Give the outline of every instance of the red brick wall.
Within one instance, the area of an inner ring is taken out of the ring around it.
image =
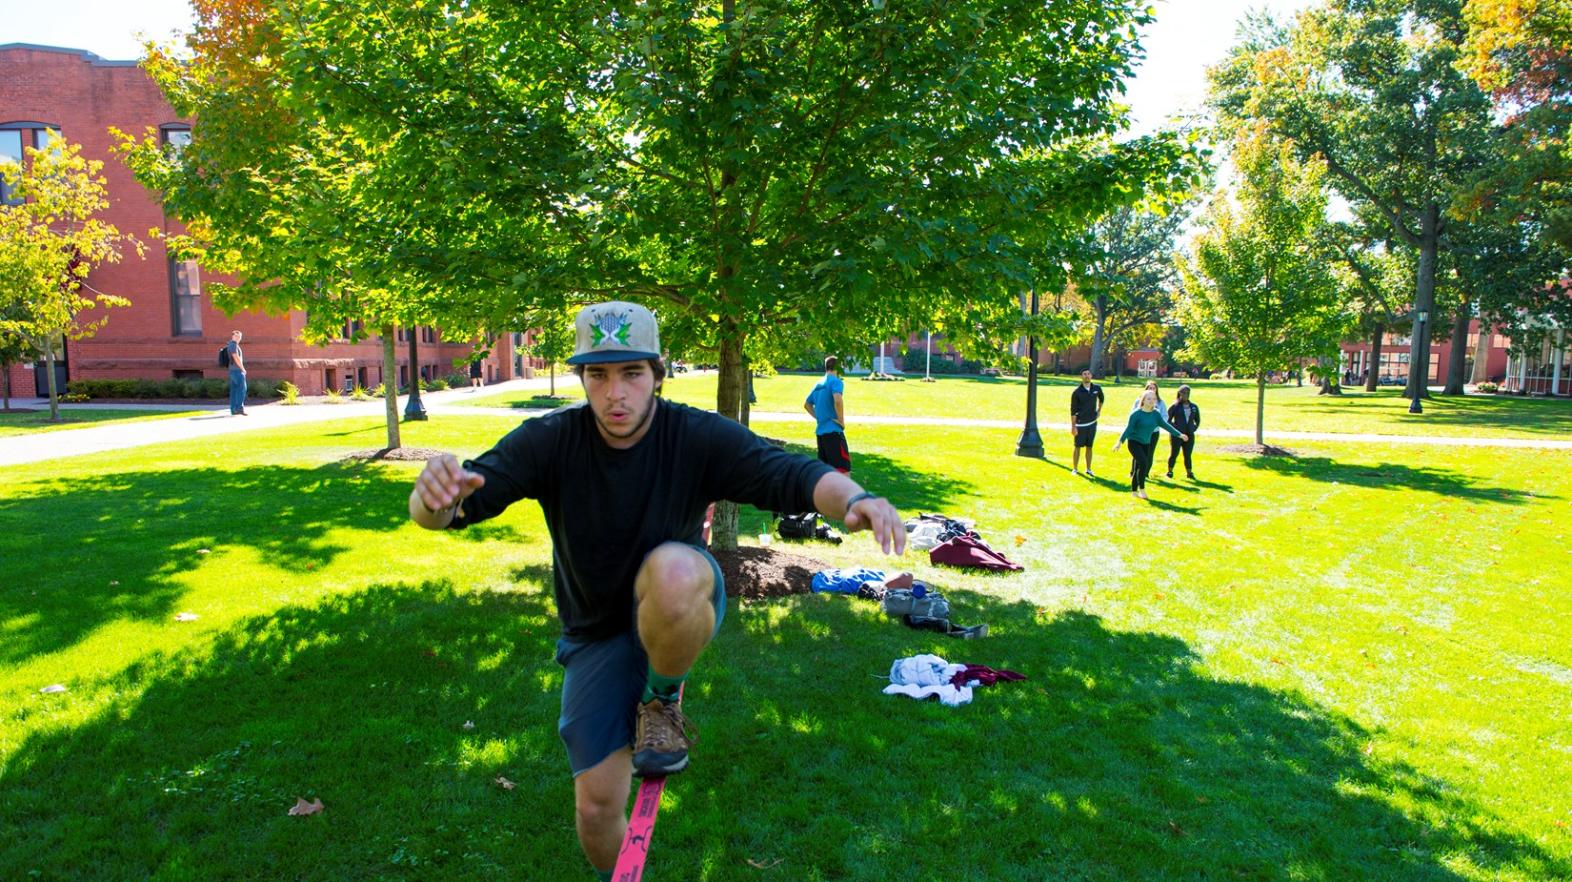
[[[111,206],[100,217],[145,243],[143,258],[128,250],[120,263],[98,267],[86,281],[95,290],[126,297],[133,305],[108,311],[109,322],[93,338],[68,344],[71,379],[120,378],[169,379],[175,370],[201,370],[207,377],[225,376],[215,357],[233,330],[241,330],[249,375],[255,379],[288,379],[308,395],[322,392],[326,369],[334,369],[339,380],[365,366],[369,387],[381,381],[381,345],[375,335],[364,342],[309,346],[299,340],[305,316],[298,312],[280,316],[245,311],[230,317],[215,307],[204,289],[215,277],[202,270],[203,298],[200,336],[177,336],[173,333],[169,271],[165,246],[149,231],[176,232],[183,230],[135,180],[126,166],[111,150],[110,126],[138,136],[163,124],[181,122],[148,76],[134,63],[104,61],[82,51],[12,45],[0,49],[0,122],[31,121],[58,127],[63,138],[80,145],[84,156],[101,161]],[[420,360],[442,377],[456,370],[451,363],[471,351],[467,343],[420,344]],[[512,351],[503,344],[491,357],[487,377],[512,378]],[[35,387],[34,370],[13,369],[13,392],[30,397]],[[407,363],[407,344],[398,345],[400,363]]]

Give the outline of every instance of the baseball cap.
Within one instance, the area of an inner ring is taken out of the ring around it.
[[[661,358],[656,319],[648,309],[633,303],[614,301],[587,306],[580,310],[576,318],[576,341],[574,355],[566,360],[569,365],[630,361]]]

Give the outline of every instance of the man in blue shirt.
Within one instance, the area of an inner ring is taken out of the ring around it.
[[[825,359],[825,377],[812,390],[805,401],[805,410],[817,420],[816,432],[819,459],[844,475],[851,471],[851,462],[844,432],[845,423],[843,397],[844,383],[838,372],[838,357],[830,356]]]
[[[247,373],[241,348],[242,332],[235,329],[227,346],[228,356],[228,367],[229,399],[231,415],[247,415],[244,406],[247,390]]]

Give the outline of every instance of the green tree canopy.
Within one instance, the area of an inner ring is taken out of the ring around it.
[[[1240,178],[1234,193],[1218,192],[1202,217],[1202,229],[1193,242],[1193,258],[1178,262],[1183,287],[1176,310],[1189,338],[1182,356],[1214,366],[1257,376],[1256,444],[1264,445],[1264,400],[1266,373],[1298,366],[1303,360],[1334,356],[1345,325],[1338,283],[1331,269],[1327,251],[1325,168],[1319,161],[1297,159],[1293,145],[1271,139],[1263,130],[1238,140],[1232,156]]]
[[[144,180],[211,220],[195,229],[244,253],[286,244],[281,256],[251,262],[247,296],[279,307],[303,303],[319,285],[337,292],[345,275],[446,328],[487,328],[540,298],[640,300],[657,311],[668,339],[685,351],[712,350],[721,369],[717,410],[741,418],[744,357],[801,347],[835,348],[928,325],[957,340],[1000,333],[1019,319],[1018,294],[1034,284],[1048,290],[1063,273],[1055,248],[1114,205],[1137,200],[1153,181],[1185,173],[1186,146],[1169,135],[1119,142],[1118,82],[1129,74],[1145,6],[1134,1],[1001,4],[979,0],[879,3],[807,0],[584,4],[558,1],[385,4],[377,0],[198,0],[199,25],[183,58],[155,55],[151,63],[178,110],[196,119],[190,154],[171,181]]]
[[[1328,168],[1330,184],[1360,213],[1382,220],[1390,241],[1417,252],[1410,314],[1412,322],[1409,392],[1417,409],[1427,383],[1431,330],[1437,320],[1436,280],[1451,221],[1450,213],[1471,181],[1499,154],[1499,133],[1487,95],[1458,68],[1466,30],[1460,0],[1331,0],[1302,14],[1290,29],[1257,19],[1229,59],[1212,72],[1213,99],[1225,124],[1238,130],[1264,121],[1275,135],[1296,145],[1302,158],[1320,156]]]

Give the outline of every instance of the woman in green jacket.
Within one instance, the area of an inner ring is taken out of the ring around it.
[[[1157,392],[1148,389],[1142,396],[1139,408],[1130,414],[1126,428],[1114,446],[1115,451],[1128,440],[1132,457],[1131,478],[1132,495],[1140,499],[1148,499],[1144,487],[1152,465],[1156,443],[1156,433],[1161,429],[1187,442],[1188,436],[1176,429],[1157,408]]]

